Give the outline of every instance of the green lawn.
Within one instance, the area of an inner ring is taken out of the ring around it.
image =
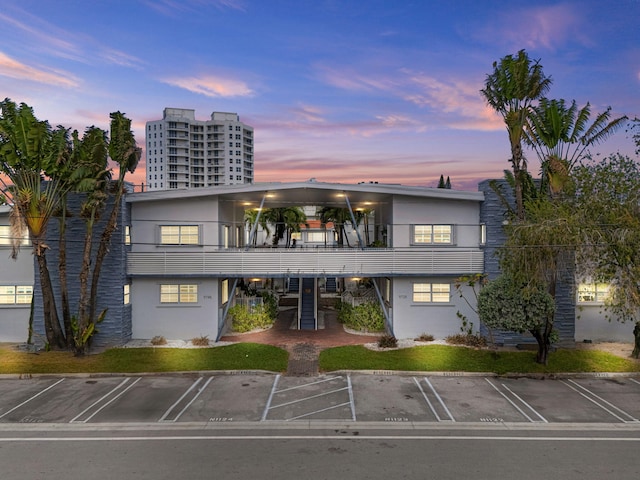
[[[103,353],[79,358],[68,352],[41,352],[37,354],[18,351],[11,348],[0,348],[0,374],[73,373],[125,373],[224,370],[263,370],[281,372],[287,369],[288,353],[284,350],[273,346],[249,343],[240,343],[221,347],[190,349],[166,348],[117,348],[108,350]]]
[[[550,354],[548,367],[535,364],[535,352],[497,352],[454,346],[430,345],[397,350],[373,351],[361,346],[334,347],[320,353],[320,371],[351,370],[440,371],[483,372],[501,374],[513,373],[610,372],[640,372],[640,362],[595,350],[559,350]],[[103,353],[79,358],[68,352],[41,352],[37,354],[17,350],[9,346],[0,346],[0,374],[30,374],[171,372],[177,371],[238,370],[262,370],[282,373],[287,370],[288,353],[284,350],[273,346],[249,343],[238,343],[220,347],[192,349],[166,348],[117,348],[108,350]]]
[[[535,363],[535,352],[494,352],[461,347],[440,345],[431,345],[403,349],[383,351],[373,351],[361,346],[350,346],[331,348],[320,353],[320,367],[323,371],[346,370],[385,370],[408,371],[451,371],[486,372],[499,374],[514,373],[606,372],[640,372],[640,362],[615,356],[611,354],[594,350],[559,350],[550,354],[547,367]]]

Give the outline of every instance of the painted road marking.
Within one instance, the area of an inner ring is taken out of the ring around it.
[[[484,379],[519,412],[528,420],[533,423],[540,422],[533,419],[508,396],[503,392],[487,378]],[[510,389],[504,384],[501,384],[501,387],[505,389],[505,390],[525,407],[527,408],[540,419],[543,423],[548,423],[548,421],[530,405],[523,399]]]
[[[346,392],[348,397],[348,401],[326,407],[319,408],[305,412],[294,417],[283,419],[285,421],[297,420],[313,416],[320,413],[345,407],[349,407],[351,414],[351,419],[355,422],[355,409],[351,381],[348,375],[345,387],[336,388],[311,395],[306,396],[282,403],[274,404],[274,399],[276,395],[294,391],[304,391],[304,389],[337,380],[345,380],[342,376],[329,377],[316,381],[281,389],[278,389],[280,378],[279,374],[275,380],[273,385],[262,416],[262,421],[266,421],[268,414],[276,409],[282,409],[312,400],[321,398],[341,392]]]
[[[604,410],[611,415],[624,423],[634,423],[640,421],[633,416],[619,408],[573,380],[569,379],[568,381],[562,381],[562,383],[583,397]],[[628,420],[626,420],[612,411],[613,409],[623,416],[627,416]],[[607,406],[611,408],[611,411]]]
[[[180,417],[188,408],[200,395],[207,387],[213,379],[215,377],[210,377],[203,386],[196,390],[195,393],[189,402],[171,419],[167,420],[167,418],[172,411],[188,396],[203,379],[203,377],[199,377],[185,392],[165,413],[158,421],[161,422],[176,422]]]
[[[59,384],[64,381],[64,377],[53,384],[34,395],[29,398],[18,405],[9,410],[0,416],[0,419],[4,417],[10,413],[14,411],[33,400],[42,395]]]
[[[87,416],[84,420],[79,420],[84,414],[89,412],[92,408],[96,406],[123,387],[129,382],[131,378],[127,377],[118,385],[100,399],[95,402],[82,412],[71,420],[69,423],[86,423],[101,411],[109,405],[114,402],[135,385],[135,384],[142,379],[139,377],[128,386],[118,393],[116,395],[94,411],[91,415]]]
[[[438,421],[438,422],[447,421],[455,422],[455,420],[448,408],[429,380],[425,376],[424,380],[438,402],[440,406],[444,412],[449,418],[442,418],[438,413],[433,403],[429,399],[427,394],[423,388],[418,380],[414,377],[414,382],[415,382],[432,412]]]

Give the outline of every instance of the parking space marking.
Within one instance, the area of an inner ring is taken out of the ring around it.
[[[635,383],[639,385],[640,385],[640,381],[638,381],[632,378],[629,378],[630,381]]]
[[[205,383],[202,387],[197,390],[189,402],[180,410],[176,416],[171,419],[167,420],[168,415],[190,394],[203,379],[203,377],[199,377],[189,388],[165,413],[158,421],[161,422],[168,422],[173,423],[177,421],[180,417],[187,409],[200,395],[207,387],[210,384],[214,377],[210,377]]]
[[[17,405],[0,416],[0,419],[4,417],[10,413],[14,411],[33,400],[42,395],[59,384],[64,381],[64,377],[53,384],[42,390],[21,403]]]
[[[86,418],[83,420],[77,420],[94,407],[102,402],[127,384],[132,379],[128,377],[101,398],[88,407],[69,422],[70,423],[86,423],[101,411],[119,398],[136,384],[136,383],[142,379],[139,377],[129,385],[108,401]]]
[[[527,408],[541,420],[537,421],[532,418],[510,398],[495,385],[487,378],[484,379],[519,412],[527,419],[532,423],[540,423],[540,421],[547,423],[549,422],[530,405],[523,399],[510,389],[504,384],[501,384],[501,388],[502,387],[525,407]]]
[[[425,376],[424,380],[437,400],[449,419],[441,418],[433,404],[428,397],[427,393],[424,390],[420,384],[420,382],[414,377],[413,379],[432,412],[438,421],[439,422],[448,421],[455,422],[455,420],[448,408],[429,380]]]
[[[604,410],[615,418],[624,423],[635,423],[640,421],[628,413],[619,408],[573,380],[569,379],[569,380],[560,382],[568,387],[583,397]],[[629,419],[627,421],[619,415],[625,416]],[[608,407],[616,411],[621,415],[615,413],[607,407]]]
[[[277,386],[282,375],[278,374],[274,380],[274,382],[271,389],[270,394],[267,400],[263,414],[261,418],[261,421],[265,421],[271,405],[273,398],[276,392]]]
[[[292,406],[316,399],[329,396],[341,392],[347,392],[348,397],[348,401],[322,408],[318,408],[284,420],[289,421],[296,420],[312,416],[320,413],[345,407],[349,407],[351,414],[351,419],[355,421],[355,408],[350,375],[346,378],[347,386],[324,391],[313,395],[306,396],[293,400],[278,404],[273,404],[273,400],[275,395],[316,386],[325,383],[337,380],[343,380],[342,376],[329,377],[316,381],[278,390],[280,375],[278,375],[275,380],[273,385],[262,416],[262,421],[266,421],[269,412],[274,410]]]

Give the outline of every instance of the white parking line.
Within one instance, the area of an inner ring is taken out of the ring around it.
[[[640,382],[632,378],[629,378],[630,381],[640,385]]]
[[[439,415],[420,384],[420,382],[413,376],[414,381],[418,387],[420,391],[432,412],[438,421],[438,422],[447,421],[455,422],[454,418],[441,398],[433,386],[426,377],[424,379],[427,385],[428,385],[445,412],[449,417],[449,419],[442,419]]]
[[[304,388],[314,385],[316,385],[332,381],[338,379],[342,379],[342,377],[340,376],[336,376],[334,377],[329,377],[325,379],[320,380],[292,387],[291,387],[281,390],[276,391],[275,393],[280,393]]]
[[[265,421],[269,411],[273,397],[276,392],[277,386],[282,375],[278,374],[275,379],[269,396],[267,400],[263,414],[261,418],[261,421]]]
[[[96,415],[102,410],[115,401],[119,398],[130,389],[139,381],[142,379],[139,377],[132,383],[99,408],[93,413],[85,419],[80,421],[76,420],[82,415],[93,407],[101,402],[106,398],[126,384],[130,379],[128,376],[126,379],[100,399],[93,404],[71,420],[70,423],[86,423]]]
[[[504,398],[526,418],[533,423],[537,422],[528,415],[513,401],[506,395],[496,386],[487,378],[484,379]],[[530,405],[506,386],[507,385],[501,384],[502,387],[512,395],[532,412],[545,423],[549,422],[541,415]]]
[[[628,413],[619,408],[573,380],[569,379],[568,381],[562,381],[562,383],[576,392],[588,400],[601,408],[619,420],[624,423],[634,423],[640,421]],[[603,403],[620,413],[622,415],[628,417],[628,421],[610,410],[599,402]],[[578,390],[578,388],[588,393],[588,395]],[[597,401],[590,397],[591,396],[598,400]],[[577,388],[572,387],[573,384]],[[572,384],[571,386],[568,382]]]
[[[53,384],[34,395],[6,412],[4,414],[0,415],[0,419],[12,412],[43,394],[57,385],[63,381],[64,381],[64,377]]]
[[[295,400],[272,406],[271,409],[274,409],[295,404],[303,402],[312,399],[319,398],[325,396],[342,391],[348,390],[348,386],[324,392],[314,395]],[[346,401],[345,405],[349,403]]]
[[[203,379],[203,377],[199,377],[189,388],[165,413],[157,422],[176,422],[179,418],[186,410],[199,396],[206,388],[213,379],[213,377],[210,377],[201,388],[197,391],[193,397],[184,407],[174,418],[170,420],[166,420],[166,418],[171,412],[175,408],[179,405],[182,401]]]
[[[131,379],[127,377],[119,384],[95,402],[89,406],[72,419],[71,419],[69,423],[74,423],[80,418],[87,412],[107,398],[127,383]],[[79,422],[82,423],[84,422]]]
[[[351,379],[350,375],[347,375],[348,386],[349,390],[349,398],[350,406],[352,414],[352,421],[356,421],[355,405],[352,386]]]

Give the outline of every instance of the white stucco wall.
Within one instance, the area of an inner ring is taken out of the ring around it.
[[[213,341],[217,338],[219,310],[218,306],[219,292],[218,279],[190,278],[133,278],[131,290],[133,338],[150,339],[157,335],[161,335],[168,339],[189,340],[196,337],[207,336]],[[198,284],[198,302],[193,304],[160,304],[160,284]]]
[[[404,197],[396,196],[393,200],[393,232],[392,239],[394,247],[407,247],[412,245],[412,226],[419,224],[433,224],[454,225],[454,244],[459,247],[466,247],[477,248],[479,244],[479,203],[475,201],[470,201],[424,198]]]
[[[420,278],[394,278],[393,283],[393,315],[394,333],[397,339],[415,338],[423,334],[431,334],[437,339],[443,339],[448,336],[460,333],[461,321],[455,313],[459,311],[473,323],[474,333],[479,330],[479,322],[475,313],[469,307],[463,299],[459,297],[453,285],[455,279],[448,277],[422,277]],[[413,286],[416,283],[451,283],[450,303],[416,303],[412,302]],[[474,297],[470,291],[466,293],[469,299]]]
[[[10,258],[11,246],[0,245],[0,285],[33,285],[34,279],[34,258],[29,245],[22,246],[16,261]],[[30,313],[30,304],[22,305],[0,305],[0,342],[25,342],[28,337],[28,325]],[[0,225],[9,225],[9,214],[10,208],[3,205],[0,209]]]
[[[595,342],[618,342],[633,343],[634,340],[633,331],[635,324],[631,322],[622,323],[613,319],[609,321],[601,305],[583,305],[576,309],[575,332],[575,341],[580,342],[586,339]]]

